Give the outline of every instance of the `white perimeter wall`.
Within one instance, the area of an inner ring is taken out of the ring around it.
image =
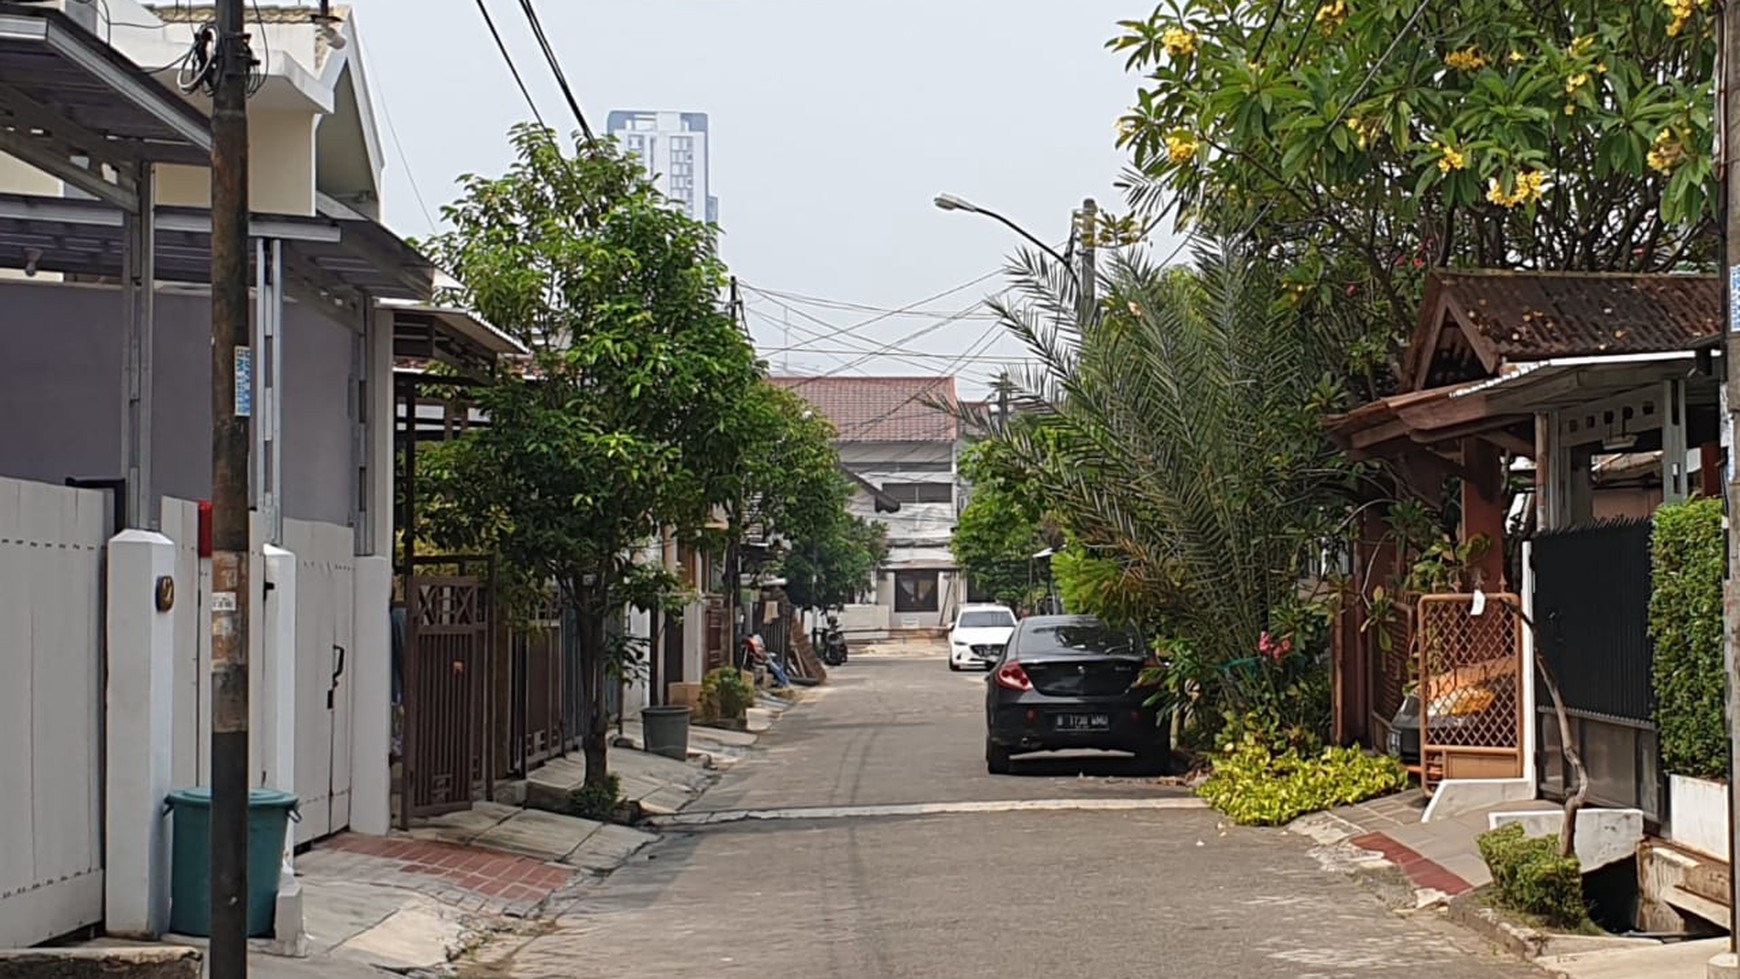
[[[105,907],[102,855],[103,579],[110,501],[106,493],[0,478],[0,731],[0,947],[28,946],[100,921]]]

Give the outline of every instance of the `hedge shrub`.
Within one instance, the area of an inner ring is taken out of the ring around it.
[[[1650,608],[1650,633],[1654,646],[1654,685],[1662,761],[1669,773],[1724,780],[1729,772],[1728,740],[1724,720],[1723,593],[1724,533],[1720,500],[1696,499],[1660,507],[1655,514],[1652,536],[1652,592]]]
[[[1238,823],[1248,825],[1279,825],[1305,814],[1351,804],[1393,792],[1408,786],[1408,774],[1396,759],[1385,755],[1370,755],[1358,749],[1332,747],[1317,753],[1301,753],[1296,750],[1276,751],[1264,737],[1248,732],[1241,741],[1231,744],[1215,756],[1213,773],[1198,789],[1198,795]]]
[[[1565,857],[1559,855],[1560,841],[1556,836],[1527,838],[1521,825],[1513,823],[1478,836],[1477,844],[1493,878],[1495,899],[1501,906],[1541,917],[1549,926],[1571,930],[1581,930],[1590,920],[1583,894],[1580,864],[1575,856]]]

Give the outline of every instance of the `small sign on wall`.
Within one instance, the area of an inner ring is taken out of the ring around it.
[[[1729,283],[1728,296],[1729,304],[1728,317],[1730,330],[1740,331],[1740,265],[1729,266]]]
[[[239,417],[251,417],[253,401],[253,359],[251,347],[237,345],[234,349],[234,416]]]

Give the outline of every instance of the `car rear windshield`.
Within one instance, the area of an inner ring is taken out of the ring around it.
[[[1140,655],[1144,650],[1140,636],[1132,630],[1116,629],[1099,624],[1061,624],[1057,625],[1037,625],[1021,639],[1020,651],[1022,656],[1030,657],[1036,654],[1075,653],[1098,655]]]
[[[958,626],[962,628],[984,628],[1007,627],[1013,626],[1015,622],[1012,613],[1005,611],[968,611],[961,614]]]

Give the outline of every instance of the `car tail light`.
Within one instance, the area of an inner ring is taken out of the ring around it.
[[[995,674],[997,684],[1008,689],[1023,691],[1029,691],[1033,689],[1032,682],[1023,667],[1017,662],[1009,662],[1000,667]]]

